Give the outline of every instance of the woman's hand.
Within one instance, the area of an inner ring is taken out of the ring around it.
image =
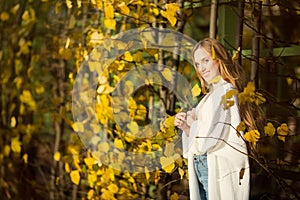
[[[182,130],[188,135],[189,135],[190,127],[193,122],[197,119],[196,116],[196,112],[194,108],[192,110],[187,112],[188,113],[182,112],[181,112],[175,115],[174,125],[181,129]]]
[[[187,120],[187,125],[190,126],[191,126],[193,122],[197,119],[196,116],[196,110],[193,108],[192,110],[187,112],[187,118],[186,116]]]

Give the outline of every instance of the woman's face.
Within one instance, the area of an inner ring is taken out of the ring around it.
[[[217,76],[220,75],[219,67],[219,63],[218,61],[213,59],[211,55],[207,51],[200,47],[200,48],[197,49],[194,54],[195,68],[196,70],[207,83]]]

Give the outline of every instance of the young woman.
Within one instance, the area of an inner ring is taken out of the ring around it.
[[[183,130],[182,136],[184,157],[188,158],[189,185],[190,197],[191,200],[223,200],[242,200],[249,199],[249,164],[247,154],[247,147],[242,137],[238,136],[236,129],[242,118],[250,127],[253,119],[246,110],[241,113],[239,107],[237,96],[233,96],[231,100],[235,103],[227,109],[222,102],[222,97],[230,90],[243,91],[243,70],[237,63],[233,63],[232,58],[223,46],[216,40],[207,38],[199,42],[194,48],[192,53],[194,61],[194,66],[201,83],[202,91],[206,94],[199,103],[196,108],[186,113],[182,112],[176,114],[174,124],[179,128]]]

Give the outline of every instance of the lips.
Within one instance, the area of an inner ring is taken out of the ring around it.
[[[202,72],[201,74],[203,77],[208,75],[209,73],[209,71],[204,71],[206,72]]]

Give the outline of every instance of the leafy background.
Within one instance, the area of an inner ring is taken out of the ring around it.
[[[0,64],[1,70],[0,111],[0,199],[182,199],[188,199],[187,161],[181,157],[181,150],[172,141],[178,137],[177,130],[173,125],[172,116],[182,108],[172,91],[157,85],[149,80],[145,80],[145,87],[140,88],[130,99],[126,117],[134,119],[127,133],[115,124],[113,117],[111,93],[122,76],[132,69],[151,62],[167,65],[185,76],[193,87],[193,93],[196,98],[201,98],[198,81],[191,65],[170,53],[153,49],[143,49],[126,53],[114,61],[99,80],[97,91],[95,110],[102,129],[115,146],[129,151],[150,152],[165,147],[158,162],[162,167],[150,172],[145,166],[144,173],[124,172],[103,164],[93,157],[98,154],[92,149],[86,149],[76,132],[85,132],[85,124],[76,122],[72,119],[72,90],[76,76],[81,64],[96,46],[101,45],[109,49],[109,45],[106,41],[121,32],[136,28],[151,27],[169,28],[187,35],[198,41],[209,34],[210,1],[126,0],[69,0],[61,1],[39,0],[18,1],[0,1]],[[266,0],[264,1],[244,1],[243,26],[243,50],[251,49],[253,32],[259,33],[261,48],[266,49],[267,54],[256,59],[259,69],[255,87],[250,84],[240,96],[243,100],[254,102],[263,96],[263,101],[259,101],[269,121],[262,132],[254,131],[245,133],[245,139],[254,146],[249,157],[252,165],[251,192],[251,199],[299,199],[299,91],[300,55],[294,51],[288,56],[273,54],[275,48],[299,47],[299,3],[295,1]],[[138,133],[137,126],[147,124],[161,117],[158,134],[146,141],[133,136]],[[116,159],[120,164],[125,157],[121,152],[112,153],[105,142],[94,140],[99,152],[106,153],[108,159]],[[242,51],[242,63],[250,79],[251,73],[251,64],[253,57]],[[238,7],[235,1],[227,1],[226,5],[233,9]],[[129,91],[133,89],[134,82],[129,81],[124,87]],[[167,114],[163,116],[153,111],[163,107]],[[170,78],[170,72],[164,71],[161,78]],[[91,126],[90,131],[97,133],[99,126]],[[257,30],[257,20],[260,15],[260,26]],[[257,5],[261,5],[261,9],[257,11]],[[237,130],[244,130],[241,125]],[[218,6],[224,5],[223,0]]]

